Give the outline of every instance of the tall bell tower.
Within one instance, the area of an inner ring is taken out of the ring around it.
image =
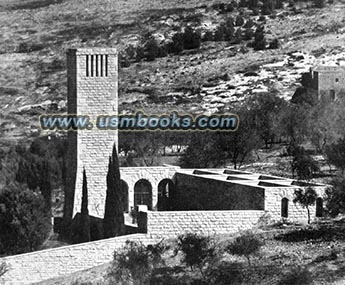
[[[112,152],[112,148],[114,143],[118,144],[118,134],[117,130],[100,130],[96,128],[96,117],[99,115],[118,115],[118,55],[116,49],[112,48],[79,48],[67,50],[68,101],[68,114],[73,115],[86,115],[90,116],[90,120],[94,125],[92,129],[69,131],[68,136],[68,153],[66,163],[65,204],[64,214],[65,218],[70,219],[74,217],[75,213],[81,211],[82,181],[84,167],[86,171],[88,190],[88,207],[90,215],[103,218],[106,193],[106,177],[108,168],[109,158]]]

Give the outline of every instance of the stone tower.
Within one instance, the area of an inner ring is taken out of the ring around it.
[[[84,166],[86,171],[88,187],[88,207],[90,215],[102,218],[104,214],[104,210],[106,191],[106,177],[108,168],[109,156],[111,155],[113,144],[118,142],[117,131],[113,130],[105,131],[96,129],[96,117],[99,115],[118,115],[118,58],[116,49],[110,48],[80,48],[67,50],[68,99],[68,113],[72,115],[89,115],[94,127],[90,130],[86,130],[69,131],[68,138],[68,153],[66,162],[65,203],[64,215],[67,220],[73,218],[75,214],[81,210],[82,181],[82,174]]]

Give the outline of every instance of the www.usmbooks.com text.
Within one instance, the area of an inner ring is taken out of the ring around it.
[[[239,123],[239,118],[236,114],[206,115],[200,115],[196,116],[188,115],[182,115],[177,112],[173,112],[169,114],[157,115],[147,115],[142,112],[138,112],[132,115],[99,115],[93,123],[90,119],[90,116],[86,115],[44,115],[40,116],[40,125],[43,130],[90,130],[95,128],[101,130],[130,130],[134,131],[147,130],[212,130],[217,131],[221,130],[228,131],[233,131],[237,130]]]

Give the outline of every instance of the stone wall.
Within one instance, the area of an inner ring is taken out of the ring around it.
[[[145,244],[155,243],[155,240],[144,234],[135,234],[91,242],[45,250],[30,253],[11,256],[2,259],[10,266],[10,270],[4,276],[0,277],[0,284],[27,284],[65,275],[106,263],[111,261],[113,257],[113,253],[115,249],[123,247],[127,239],[128,240],[142,241]]]
[[[260,218],[264,215],[264,211],[249,210],[239,211],[234,210],[232,211],[185,211],[159,212],[149,211],[145,213],[140,211],[138,218],[138,225],[140,229],[146,232],[152,238],[166,237],[171,238],[187,232],[199,233],[204,235],[225,234],[231,233],[252,228],[257,224]]]
[[[287,220],[294,222],[307,222],[307,210],[297,203],[293,203],[294,195],[295,190],[299,187],[285,187],[277,188],[279,187],[269,188],[269,187],[265,189],[265,209],[271,219],[277,221],[282,219],[281,212],[281,202],[283,198],[288,198],[288,216]],[[321,187],[313,187],[316,192],[320,198],[324,199],[325,186]],[[315,220],[316,205],[309,206],[310,212],[311,220]]]
[[[174,182],[176,186],[176,198],[175,207],[171,210],[264,210],[264,187],[259,187],[248,180],[244,180],[249,184],[245,185],[245,184],[233,181],[227,180],[227,175],[201,175],[180,173],[178,171],[174,177]]]

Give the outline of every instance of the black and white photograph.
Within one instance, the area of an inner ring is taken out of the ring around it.
[[[24,0],[0,0],[0,284],[75,285],[232,285],[345,285],[345,0]]]

